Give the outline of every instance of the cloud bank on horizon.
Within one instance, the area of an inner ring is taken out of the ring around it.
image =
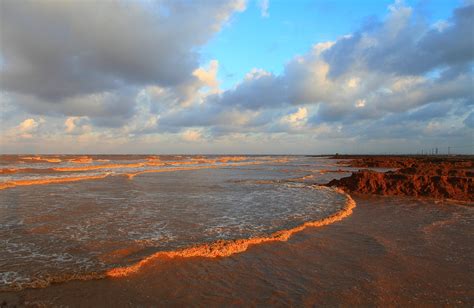
[[[391,4],[382,20],[369,19],[350,33],[327,42],[309,42],[310,47],[305,54],[290,55],[281,72],[276,73],[259,68],[259,63],[232,87],[222,88],[218,75],[221,64],[217,58],[203,64],[200,49],[233,25],[233,21],[252,6],[259,10],[259,17],[267,20],[273,18],[271,1],[246,2],[242,0],[220,1],[21,1],[5,0],[0,2],[1,137],[0,152],[11,153],[248,153],[415,152],[427,147],[452,148],[464,153],[472,153],[474,144],[474,3],[468,0],[452,10],[450,18],[431,23],[419,12],[400,1]]]

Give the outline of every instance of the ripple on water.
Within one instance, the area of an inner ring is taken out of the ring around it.
[[[42,287],[53,281],[102,277],[107,270],[127,266],[159,251],[174,251],[202,244],[250,238],[262,238],[270,236],[282,237],[278,230],[288,230],[309,222],[323,219],[341,211],[346,205],[346,196],[331,189],[314,189],[303,183],[294,183],[294,179],[308,174],[293,160],[291,166],[262,165],[258,168],[235,167],[222,169],[196,170],[155,174],[144,174],[131,180],[121,177],[111,177],[98,181],[91,181],[53,185],[27,186],[1,191],[0,214],[0,289],[12,289],[24,287]]]

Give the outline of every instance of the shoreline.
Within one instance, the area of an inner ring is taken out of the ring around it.
[[[468,207],[432,203],[428,200],[414,201],[410,198],[387,196],[366,196],[357,194],[353,196],[358,205],[351,216],[323,228],[308,228],[296,234],[286,242],[275,242],[250,247],[245,253],[236,254],[226,258],[170,258],[147,264],[138,274],[118,279],[105,279],[85,281],[71,281],[40,289],[28,289],[16,292],[0,292],[0,301],[9,305],[44,306],[70,306],[93,305],[108,306],[191,305],[197,302],[242,305],[294,305],[298,306],[325,305],[451,305],[469,306],[473,304],[474,292],[470,286],[472,279],[467,269],[472,267],[471,260],[474,255],[473,236],[466,238],[462,235],[473,231],[474,210]]]
[[[54,277],[24,286],[13,287],[10,289],[0,290],[0,292],[18,292],[30,289],[39,289],[51,287],[56,284],[67,283],[73,281],[83,281],[96,280],[108,278],[113,279],[124,278],[137,273],[146,265],[153,262],[159,262],[165,259],[171,259],[176,258],[183,259],[199,257],[204,258],[225,258],[237,254],[244,253],[251,247],[273,242],[286,242],[294,235],[308,228],[317,228],[329,225],[344,219],[351,215],[353,211],[356,207],[356,203],[350,195],[337,188],[331,188],[323,186],[313,186],[312,189],[328,189],[333,190],[345,196],[346,200],[343,208],[330,216],[314,221],[308,221],[290,229],[284,229],[274,232],[267,236],[253,237],[244,239],[222,240],[188,247],[182,249],[156,252],[132,264],[120,267],[115,267],[103,272],[94,272],[83,274],[77,274],[67,277]]]
[[[139,271],[142,267],[151,262],[155,262],[167,258],[191,258],[195,257],[210,258],[220,258],[227,257],[247,251],[250,247],[276,241],[285,242],[289,240],[293,235],[302,231],[308,228],[315,228],[325,226],[339,221],[351,215],[357,204],[350,195],[340,190],[336,189],[336,191],[346,196],[346,202],[344,208],[337,212],[329,216],[319,220],[306,222],[294,228],[281,230],[264,237],[257,237],[245,239],[227,240],[222,240],[209,244],[205,244],[174,251],[164,251],[158,252],[132,265],[124,267],[112,269],[106,272],[106,276],[111,278],[126,277]]]

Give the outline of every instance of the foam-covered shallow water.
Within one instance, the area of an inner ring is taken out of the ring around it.
[[[99,278],[108,270],[133,264],[159,251],[171,251],[222,240],[233,240],[268,236],[280,230],[287,230],[311,221],[321,220],[343,210],[347,202],[347,196],[330,189],[317,189],[309,185],[327,174],[327,170],[336,169],[329,160],[303,157],[221,157],[217,156],[199,157],[98,156],[82,157],[64,156],[27,158],[19,156],[4,156],[0,158],[1,180],[4,185],[0,191],[0,290],[13,290],[28,287],[43,287],[54,281]],[[59,182],[49,181],[52,177],[66,180]]]

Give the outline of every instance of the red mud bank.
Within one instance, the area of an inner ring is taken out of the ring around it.
[[[470,202],[474,202],[474,158],[470,157],[453,158],[449,157],[439,157],[370,156],[366,157],[356,157],[348,163],[351,167],[380,168],[399,168],[395,171],[381,172],[366,170],[360,170],[347,177],[329,182],[326,186],[335,186],[341,188],[347,192],[355,192],[365,194],[392,195],[398,195],[433,198],[438,199],[449,199]],[[338,158],[347,158],[339,156]]]

